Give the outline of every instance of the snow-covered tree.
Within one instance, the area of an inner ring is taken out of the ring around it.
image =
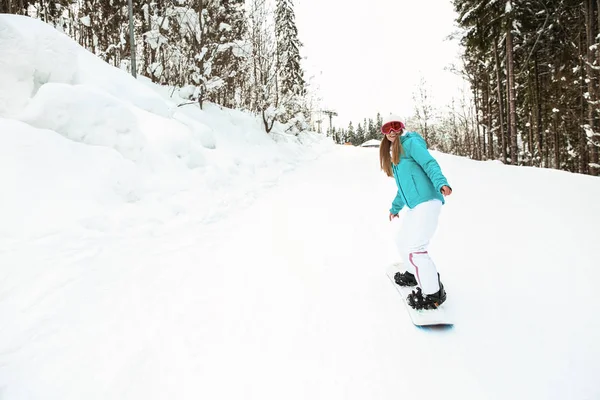
[[[371,140],[380,138],[379,137],[379,126],[376,126],[375,123],[372,118],[368,119],[367,131],[367,135],[366,140]]]
[[[245,68],[246,55],[246,48],[245,37],[247,29],[245,19],[244,0],[221,0],[214,18],[214,34],[212,38],[218,45],[213,64],[214,75],[220,77],[223,81],[223,85],[210,97],[214,101],[229,107],[240,106],[242,102],[239,91],[236,91],[247,77],[248,72]]]
[[[355,128],[354,127],[352,121],[350,121],[348,125],[348,126],[345,137],[345,143],[351,142],[350,143],[354,144],[356,136]]]
[[[42,19],[70,36],[84,47],[113,65],[131,72],[133,65],[130,33],[134,36],[136,74],[148,76],[154,83],[181,88],[179,95],[202,106],[204,101],[212,101],[226,106],[250,110],[261,114],[267,133],[271,130],[276,120],[288,124],[290,133],[308,129],[318,94],[312,92],[309,97],[300,64],[300,48],[291,0],[277,1],[275,11],[270,9],[270,0],[224,0],[133,0],[134,32],[130,32],[128,0],[89,0],[75,2],[71,0],[0,0],[0,11],[27,15]]]
[[[413,98],[415,105],[415,114],[418,121],[420,132],[429,146],[431,134],[429,128],[432,121],[434,111],[430,100],[430,96],[426,81],[423,77],[421,77],[417,93],[413,93]]]
[[[598,151],[600,144],[600,50],[599,2],[595,0],[575,1],[525,1],[503,0],[486,2],[479,0],[452,0],[458,15],[457,22],[464,29],[460,36],[464,51],[464,67],[461,72],[470,81],[476,111],[474,120],[476,131],[483,130],[484,134],[474,142],[483,151],[476,157],[496,158],[513,163],[564,169],[583,173],[598,174]]]
[[[295,117],[300,112],[305,111],[303,105],[303,100],[306,93],[304,75],[301,65],[300,49],[302,45],[298,37],[298,32],[295,21],[295,17],[292,0],[276,0],[275,21],[276,45],[277,49],[276,52],[279,93],[278,103],[286,108],[285,117],[287,119]]]
[[[270,132],[276,120],[284,113],[278,106],[276,55],[276,46],[274,34],[274,27],[271,22],[271,13],[265,0],[251,0],[249,16],[249,44],[251,53],[249,58],[251,75],[248,83],[250,90],[250,109],[261,114],[266,133]]]
[[[365,131],[364,126],[360,122],[357,127],[356,133],[354,139],[353,137],[352,143],[355,145],[359,145],[363,143],[365,138]]]

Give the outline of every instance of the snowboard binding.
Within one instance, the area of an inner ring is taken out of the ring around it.
[[[417,281],[412,273],[411,273],[407,271],[402,273],[400,272],[396,272],[394,276],[394,282],[400,286],[417,286]]]
[[[417,289],[412,291],[412,293],[408,295],[407,300],[408,304],[413,308],[419,310],[428,310],[437,309],[440,305],[446,301],[446,293],[444,289],[443,285],[440,280],[440,288],[438,292],[431,294],[427,295],[423,295],[420,287],[417,287]]]

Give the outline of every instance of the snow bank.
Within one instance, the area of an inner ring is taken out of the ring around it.
[[[59,228],[94,214],[104,214],[113,207],[126,203],[139,200],[138,172],[132,162],[125,159],[116,152],[106,148],[89,146],[69,140],[52,131],[34,128],[22,122],[0,118],[0,186],[2,193],[0,197],[0,238],[13,239],[29,234],[39,232],[37,227],[41,228],[48,234]]]
[[[67,36],[39,20],[23,16],[2,14],[0,18],[0,88],[0,116],[15,116],[29,101],[45,83],[57,83],[90,85],[124,100],[144,110],[166,117],[172,116],[173,109],[151,90],[141,85],[131,76],[124,71],[110,66],[86,50]]]
[[[60,83],[48,83],[43,85],[25,108],[18,116],[20,120],[38,128],[52,130],[72,140],[88,144],[110,147],[114,148],[126,157],[133,160],[139,160],[143,149],[146,145],[146,138],[139,126],[134,107],[110,95],[91,86],[71,85]]]
[[[0,142],[4,154],[0,184],[10,194],[3,197],[0,218],[4,222],[0,232],[5,235],[12,231],[15,237],[48,234],[57,230],[78,227],[104,231],[128,229],[151,213],[155,216],[154,223],[160,224],[180,216],[201,220],[217,218],[229,209],[248,204],[264,188],[276,182],[280,175],[332,146],[330,141],[319,135],[307,134],[297,137],[285,134],[283,126],[277,124],[271,134],[265,134],[260,117],[206,103],[202,111],[197,104],[179,105],[187,101],[177,96],[177,90],[156,85],[142,75],[137,79],[101,60],[64,35],[42,21],[21,16],[2,14],[0,20]]]

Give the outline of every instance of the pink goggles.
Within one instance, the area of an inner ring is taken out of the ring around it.
[[[404,124],[402,122],[398,121],[392,121],[385,123],[381,128],[381,130],[382,134],[387,135],[391,133],[392,132],[398,133],[402,132],[405,128]]]

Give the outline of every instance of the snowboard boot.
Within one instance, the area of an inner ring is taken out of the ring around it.
[[[446,293],[442,283],[439,279],[439,272],[438,275],[439,284],[440,288],[438,292],[431,294],[427,295],[423,295],[421,288],[418,288],[411,293],[407,298],[408,304],[413,308],[418,310],[437,309],[441,304],[445,302],[446,298]]]
[[[417,282],[414,275],[407,271],[403,273],[397,272],[394,276],[395,283],[399,285],[400,286],[416,286]]]

